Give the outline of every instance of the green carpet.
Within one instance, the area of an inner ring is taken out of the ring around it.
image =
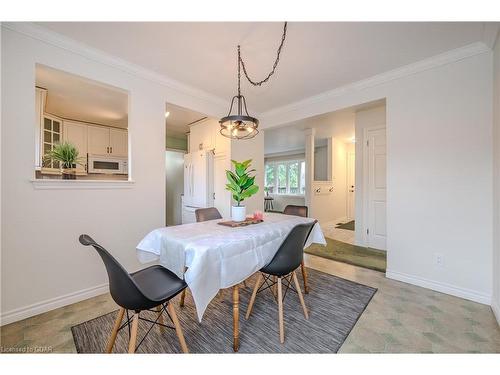
[[[334,228],[344,229],[354,231],[355,229],[355,221],[353,220],[346,223],[340,223]]]
[[[326,237],[327,245],[325,246],[314,244],[304,250],[306,253],[319,256],[325,258],[358,266],[382,272],[386,272],[386,251],[352,245]]]

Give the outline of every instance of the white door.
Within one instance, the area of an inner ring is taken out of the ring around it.
[[[367,231],[367,246],[378,249],[386,250],[386,132],[385,128],[379,128],[377,129],[367,129],[366,134],[367,146],[367,191],[368,195],[367,204],[367,219],[368,224]]]
[[[214,193],[215,197],[214,201],[214,205],[219,211],[222,217],[226,218],[230,218],[231,195],[229,191],[226,190],[226,170],[229,170],[231,167],[229,159],[226,154],[217,154],[214,159]]]
[[[348,152],[347,155],[347,215],[349,220],[354,220],[355,216],[355,152]]]
[[[128,154],[128,134],[127,130],[115,129],[109,129],[109,138],[110,154],[114,156],[126,157]]]
[[[92,126],[88,126],[88,153],[90,154],[105,155],[109,155],[109,137],[110,133],[108,128],[102,127]]]
[[[192,185],[192,205],[196,207],[207,207],[207,193],[208,195],[207,186],[208,177],[207,164],[207,155],[205,151],[199,151],[192,154],[192,163],[191,161],[192,169],[191,183]]]
[[[79,123],[65,120],[63,123],[63,136],[64,140],[73,144],[78,150],[81,164],[77,164],[77,172],[83,173],[87,171],[86,167],[87,161],[87,149],[88,127],[86,124]]]
[[[182,224],[182,210],[181,197],[183,193],[183,189],[184,159],[184,153],[180,151],[166,151],[166,223],[168,226]]]
[[[192,195],[193,191],[192,184],[192,154],[185,154],[184,157],[184,197],[183,201],[186,206],[191,206],[192,204]]]

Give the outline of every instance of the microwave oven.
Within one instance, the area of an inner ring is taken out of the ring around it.
[[[96,155],[88,154],[88,173],[109,174],[128,174],[128,161],[126,157],[119,157]]]

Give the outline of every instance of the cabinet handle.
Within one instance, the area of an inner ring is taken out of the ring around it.
[[[107,153],[110,153],[109,148],[108,146],[107,149]]]
[[[112,147],[110,147],[110,153],[112,153]]]

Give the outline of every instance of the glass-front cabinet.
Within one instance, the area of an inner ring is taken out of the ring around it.
[[[62,140],[62,124],[61,120],[51,116],[43,115],[42,142],[42,172],[47,172],[60,173],[60,163],[47,157],[47,156],[51,151],[54,145],[58,143]]]

